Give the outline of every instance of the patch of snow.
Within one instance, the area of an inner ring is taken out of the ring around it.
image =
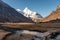
[[[20,12],[22,10],[18,9],[16,10]]]

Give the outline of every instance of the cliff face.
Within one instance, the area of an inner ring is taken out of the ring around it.
[[[58,5],[56,10],[54,11],[48,16],[41,21],[46,22],[53,20],[57,20],[55,22],[60,20],[60,5]]]
[[[31,22],[33,21],[29,19],[24,16],[20,13],[18,12],[13,8],[7,4],[0,0],[0,22]]]

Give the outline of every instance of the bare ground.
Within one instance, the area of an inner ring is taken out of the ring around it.
[[[33,30],[44,31],[51,30],[55,30],[56,28],[56,30],[60,29],[60,23],[37,23],[39,24],[31,23],[0,23],[0,26],[12,28],[20,29]]]

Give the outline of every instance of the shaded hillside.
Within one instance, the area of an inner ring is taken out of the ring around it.
[[[13,8],[7,4],[0,0],[0,22],[32,22],[32,20],[27,18],[20,13],[18,12]]]
[[[52,20],[48,21],[50,24],[50,22],[53,23],[60,23],[60,19],[55,19],[57,20]]]
[[[60,5],[58,5],[56,10],[54,11],[52,11],[52,13],[41,21],[46,22],[53,20],[59,21],[55,19],[60,19]]]

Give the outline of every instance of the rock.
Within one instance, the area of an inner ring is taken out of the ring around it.
[[[0,30],[0,40],[3,40],[7,35],[11,34],[11,32],[7,32],[3,30]]]

